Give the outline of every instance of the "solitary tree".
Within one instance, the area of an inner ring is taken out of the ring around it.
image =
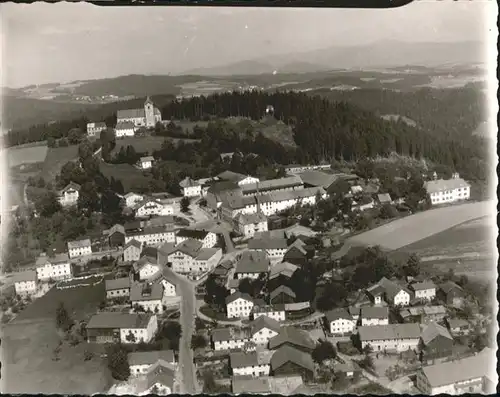
[[[191,349],[193,350],[197,349],[204,348],[207,346],[207,340],[201,335],[193,335],[191,341]]]
[[[123,380],[127,380],[130,375],[130,370],[128,360],[128,355],[126,349],[120,344],[114,344],[109,347],[107,352],[108,366],[111,372],[112,377],[115,379],[125,381]]]
[[[70,329],[73,324],[73,320],[72,320],[63,303],[64,302],[60,302],[59,306],[56,311],[56,327],[66,332]]]
[[[181,212],[186,213],[189,211],[190,201],[189,197],[186,197],[186,196],[182,198],[180,202],[181,210]]]
[[[312,357],[314,361],[320,364],[324,361],[329,359],[333,359],[336,357],[337,353],[335,348],[331,342],[323,340],[320,340],[312,352]]]

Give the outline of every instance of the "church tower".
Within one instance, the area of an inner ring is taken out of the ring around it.
[[[146,127],[154,127],[155,125],[154,109],[154,105],[150,98],[148,96],[144,104],[145,118]]]

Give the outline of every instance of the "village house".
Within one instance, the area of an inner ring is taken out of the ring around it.
[[[254,237],[256,232],[263,232],[268,230],[268,225],[267,218],[262,212],[258,212],[253,214],[243,214],[241,213],[236,216],[234,220],[235,226],[239,233],[240,233],[246,238],[250,238]]]
[[[270,369],[270,363],[272,352],[268,351],[255,351],[251,352],[236,352],[230,353],[229,361],[233,375],[241,376],[248,375],[255,377],[265,376],[269,375]]]
[[[284,305],[271,305],[261,304],[256,301],[252,309],[253,319],[257,319],[262,316],[268,317],[278,322],[285,321],[286,315],[285,309]]]
[[[317,198],[326,198],[327,195],[324,189],[320,188],[301,188],[301,189],[290,191],[278,191],[270,193],[262,194],[255,196],[256,199],[259,205],[260,210],[268,217],[275,214],[297,205],[310,205],[314,206],[316,204]]]
[[[217,181],[208,187],[205,197],[207,202],[207,207],[213,210],[217,210],[221,206],[224,199],[228,193],[239,193],[240,196],[242,196],[238,184],[230,181]]]
[[[382,287],[384,291],[384,295],[386,302],[394,305],[395,306],[408,306],[410,302],[411,296],[411,292],[404,287],[384,277],[379,281],[378,285]]]
[[[151,279],[161,271],[161,268],[158,262],[157,258],[154,258],[143,256],[136,262],[134,262],[133,267],[134,272],[138,277],[140,281]]]
[[[230,171],[224,171],[216,176],[216,178],[222,181],[229,181],[234,183],[239,186],[241,186],[249,184],[255,184],[261,181],[260,180],[259,178],[258,178]]]
[[[468,393],[488,394],[495,393],[496,383],[492,378],[497,378],[495,368],[491,357],[495,356],[488,347],[478,354],[457,360],[440,363],[423,367],[417,371],[416,382],[417,387],[424,395],[437,395],[441,394],[456,395],[460,395]]]
[[[291,303],[295,302],[296,296],[296,294],[287,286],[281,285],[277,287],[277,288],[270,292],[270,303],[273,304],[282,304]]]
[[[356,322],[346,309],[342,308],[331,310],[325,313],[326,320],[328,325],[329,332],[333,335],[338,336],[350,335],[355,330],[356,326]]]
[[[379,205],[381,205],[392,204],[392,200],[390,194],[388,193],[380,193],[382,194],[377,194],[377,201]]]
[[[367,287],[366,294],[367,296],[374,305],[381,305],[383,301],[385,290],[378,284],[376,284],[372,286],[368,288]]]
[[[97,135],[100,135],[101,132],[107,129],[107,126],[105,122],[93,122],[91,123],[87,123],[86,130],[87,130],[87,134],[89,137],[93,137]]]
[[[130,137],[136,136],[135,135],[136,128],[133,122],[123,121],[125,122],[117,122],[116,126],[115,127],[115,137],[117,138]]]
[[[368,307],[362,307],[360,312],[361,322],[361,326],[370,326],[389,325],[389,312],[388,307],[375,307],[377,306],[372,307],[366,306]]]
[[[216,245],[217,241],[217,237],[215,233],[209,231],[189,229],[185,228],[178,230],[176,237],[176,244],[179,244],[188,239],[196,240],[202,243],[202,248],[212,248]]]
[[[154,104],[148,96],[144,103],[143,108],[137,109],[117,110],[117,123],[122,123],[126,122],[131,123],[135,127],[144,127],[149,128],[154,127],[157,123],[162,121],[161,112]]]
[[[164,288],[162,284],[157,282],[151,283],[133,283],[130,290],[130,299],[132,307],[141,307],[144,311],[148,311],[159,314],[163,313]]]
[[[14,283],[15,293],[20,296],[29,295],[35,293],[37,290],[37,272],[33,270],[26,271],[18,272],[13,274],[12,281]]]
[[[185,177],[179,184],[182,193],[184,197],[194,197],[201,196],[201,185],[197,182],[188,177]]]
[[[409,288],[413,293],[415,300],[424,301],[428,302],[432,300],[436,297],[436,285],[431,281],[425,281],[421,282],[418,282],[410,284]]]
[[[271,358],[270,365],[271,363],[271,374],[275,376],[280,376],[301,375],[303,379],[309,380],[309,381],[313,379],[314,371],[314,363],[310,354],[288,345],[282,345],[274,353]]]
[[[461,178],[460,178],[458,173],[454,173],[450,180],[437,179],[437,175],[435,175],[435,179],[424,183],[424,186],[431,200],[431,205],[437,205],[447,203],[451,203],[464,200],[468,200],[470,197],[470,184]]]
[[[83,240],[73,241],[69,241],[67,244],[69,256],[70,260],[77,257],[91,255],[92,253],[91,239],[83,239]]]
[[[69,259],[68,255],[66,253],[58,254],[54,256],[48,256],[43,252],[37,259],[35,265],[36,265],[37,279],[41,281],[58,280],[70,278],[72,277],[72,268]]]
[[[170,250],[167,257],[168,262],[171,263],[172,270],[177,273],[186,274],[198,275],[214,269],[217,265],[222,257],[222,253],[221,249],[215,248],[203,248],[203,244],[199,241],[189,238],[188,238]]]
[[[427,324],[433,322],[440,322],[445,318],[446,314],[446,310],[444,306],[440,305],[433,306],[417,306],[404,308],[400,310],[399,314],[401,318],[404,322],[415,322]]]
[[[231,223],[236,216],[241,213],[246,214],[258,213],[258,207],[256,199],[254,196],[243,197],[241,192],[225,192],[221,197],[221,203],[219,207],[220,214],[221,218]]]
[[[297,238],[293,243],[289,245],[283,257],[283,261],[299,266],[303,266],[307,261],[309,254],[311,258],[314,255],[314,247],[308,247],[306,243],[299,238]]]
[[[58,193],[58,201],[61,206],[65,207],[72,206],[77,204],[81,187],[79,184],[71,182],[62,189]]]
[[[136,376],[147,373],[150,368],[154,365],[159,362],[164,362],[170,365],[175,366],[176,362],[173,350],[158,350],[154,351],[140,351],[128,353],[128,359],[131,376]]]
[[[145,376],[135,381],[136,387],[134,395],[144,396],[149,395],[168,395],[173,393],[176,384],[175,375],[175,371],[172,365],[162,360],[160,360],[151,366]]]
[[[138,164],[140,167],[140,168],[144,170],[152,168],[152,166],[154,162],[154,157],[152,156],[146,156],[144,157],[140,157]]]
[[[277,286],[287,282],[292,278],[293,274],[297,271],[299,267],[295,265],[288,262],[281,262],[271,267],[269,274],[269,281],[272,285]]]
[[[237,349],[242,349],[250,340],[250,336],[248,331],[243,329],[227,328],[220,328],[212,330],[211,334],[211,338],[213,345],[214,351],[223,351]]]
[[[264,252],[270,260],[271,264],[278,263],[282,261],[286,251],[288,247],[287,240],[283,238],[252,238],[248,243],[248,249],[252,251]]]
[[[240,279],[246,278],[257,279],[262,274],[267,274],[270,266],[270,262],[267,256],[264,252],[258,251],[244,251],[236,263],[235,270],[234,274],[235,278]]]
[[[108,280],[105,280],[105,285],[106,295],[107,299],[113,299],[130,296],[130,292],[131,282],[130,277],[125,277],[121,278]]]
[[[302,180],[297,176],[289,176],[289,177],[267,180],[260,182],[253,183],[240,186],[243,196],[258,195],[279,192],[292,191],[296,190],[303,189],[304,185]]]
[[[130,192],[126,194],[123,197],[125,201],[125,205],[128,207],[132,208],[133,207],[140,202],[144,200],[144,196],[136,193]]]
[[[446,318],[445,323],[448,328],[453,336],[467,335],[470,332],[471,326],[470,322],[464,319],[456,318]]]
[[[141,242],[137,240],[132,238],[127,242],[126,243],[124,247],[123,257],[125,262],[132,261],[136,261],[140,259],[140,254],[142,250],[142,244]]]
[[[286,345],[303,351],[309,353],[313,351],[315,347],[315,344],[308,332],[302,330],[298,328],[291,326],[287,326],[285,327],[281,327],[278,335],[274,337],[269,340],[269,349],[274,350]]]
[[[175,230],[169,225],[161,226],[146,227],[142,230],[134,232],[127,232],[125,239],[126,244],[134,239],[140,242],[145,245],[154,246],[158,245],[165,242],[175,242]]]
[[[86,327],[87,333],[87,338],[89,343],[122,343],[126,344],[131,343],[150,342],[156,333],[158,328],[157,318],[155,314],[142,313],[100,312],[91,317]],[[133,337],[129,337],[130,333]]]
[[[426,326],[422,332],[420,344],[419,348],[421,361],[428,364],[435,361],[451,356],[453,353],[454,340],[449,331],[444,327],[436,323],[431,323]]]
[[[419,324],[411,323],[406,324],[393,324],[383,325],[361,326],[358,329],[358,333],[361,344],[361,348],[364,349],[368,345],[372,346],[373,351],[389,351],[403,352],[407,350],[416,350],[419,345],[421,331]]]
[[[144,199],[134,205],[133,208],[136,217],[164,216],[171,215],[174,213],[172,205],[164,205],[158,200],[148,198],[144,198]]]
[[[270,339],[279,334],[280,327],[280,323],[272,318],[263,315],[258,317],[249,324],[251,331],[252,340],[254,341],[256,345],[267,345]]]
[[[463,289],[455,283],[451,281],[448,281],[440,285],[436,293],[436,297],[441,301],[448,305],[459,307],[462,305],[465,297],[465,293]]]
[[[225,304],[226,302],[226,310],[228,318],[249,318],[251,312],[254,304],[253,299],[250,295],[236,291],[236,292],[226,297]]]
[[[103,235],[106,236],[106,239],[110,247],[123,247],[125,244],[125,230],[124,226],[119,224],[115,224],[109,229],[103,231]]]

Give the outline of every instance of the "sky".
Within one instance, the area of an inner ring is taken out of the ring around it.
[[[240,61],[265,57],[272,54],[290,54],[331,47],[363,45],[382,40],[395,40],[411,42],[486,41],[488,29],[496,32],[497,2],[488,0],[458,1],[419,0],[404,7],[385,10],[332,9],[196,7],[101,7],[85,3],[44,3],[22,4],[5,3],[0,5],[2,62],[2,85],[13,88],[34,84],[112,77],[130,74],[176,74],[196,68],[218,66]]]

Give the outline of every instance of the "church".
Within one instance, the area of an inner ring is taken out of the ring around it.
[[[137,109],[119,110],[117,113],[117,124],[129,123],[133,123],[136,128],[141,127],[154,127],[158,121],[160,123],[162,119],[161,114],[159,109],[155,107],[148,95],[146,100],[142,109]]]

